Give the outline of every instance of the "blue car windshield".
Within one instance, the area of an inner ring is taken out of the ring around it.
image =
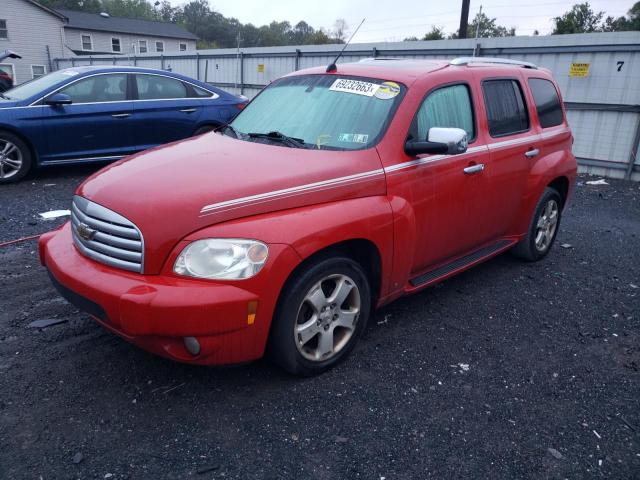
[[[343,150],[356,150],[368,148],[375,145],[386,129],[406,88],[398,83],[369,78],[334,75],[307,75],[286,77],[273,83],[259,94],[231,123],[236,136],[242,140],[253,141],[286,143],[287,138],[297,141],[298,145],[308,148]]]
[[[51,87],[64,82],[74,77],[79,72],[72,70],[63,70],[54,72],[27,82],[7,91],[3,94],[7,99],[14,100],[23,100],[31,97]]]

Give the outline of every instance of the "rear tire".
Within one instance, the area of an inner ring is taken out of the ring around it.
[[[290,373],[303,376],[309,376],[319,374],[333,367],[345,359],[352,349],[365,328],[371,309],[371,292],[369,282],[365,273],[358,263],[348,257],[336,256],[319,260],[294,275],[284,288],[271,328],[268,345],[268,354],[274,362]]]
[[[559,193],[551,187],[547,187],[537,204],[526,236],[511,250],[512,254],[519,258],[532,262],[540,260],[546,256],[550,250],[555,240],[560,224],[561,217],[562,199]]]
[[[27,144],[21,139],[15,135],[8,132],[0,132],[0,184],[16,182],[23,178],[31,169],[32,161],[32,157],[31,152]]]

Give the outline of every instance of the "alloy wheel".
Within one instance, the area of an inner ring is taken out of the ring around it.
[[[0,139],[0,178],[8,178],[12,177],[18,173],[22,166],[23,162],[22,152],[16,145],[9,141]]]
[[[315,362],[328,360],[339,353],[348,343],[355,331],[361,307],[361,298],[359,290],[355,282],[348,275],[334,274],[327,276],[314,285],[307,293],[300,306],[294,328],[294,334],[297,348],[301,355],[307,359]]]
[[[543,252],[547,250],[552,242],[557,228],[559,216],[559,209],[558,204],[555,199],[550,199],[546,204],[539,217],[536,227],[536,231],[535,244],[536,248],[539,252]]]

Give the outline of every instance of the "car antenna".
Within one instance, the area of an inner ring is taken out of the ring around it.
[[[327,67],[326,72],[328,73],[336,71],[337,69],[336,63],[352,40],[357,32],[364,22],[366,18],[363,18],[361,22],[355,30],[354,32],[331,64]]]

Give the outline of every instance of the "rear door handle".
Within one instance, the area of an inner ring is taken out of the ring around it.
[[[112,114],[111,116],[114,118],[126,118],[130,116],[132,114],[128,113],[122,113],[118,114]]]
[[[467,167],[463,169],[464,173],[464,174],[469,175],[482,172],[484,169],[484,164],[476,164]]]
[[[532,158],[536,156],[540,153],[539,149],[535,148],[536,149],[531,149],[524,153],[527,158]]]
[[[187,113],[192,113],[196,111],[198,109],[194,108],[189,108],[185,109],[181,109],[180,112]]]

